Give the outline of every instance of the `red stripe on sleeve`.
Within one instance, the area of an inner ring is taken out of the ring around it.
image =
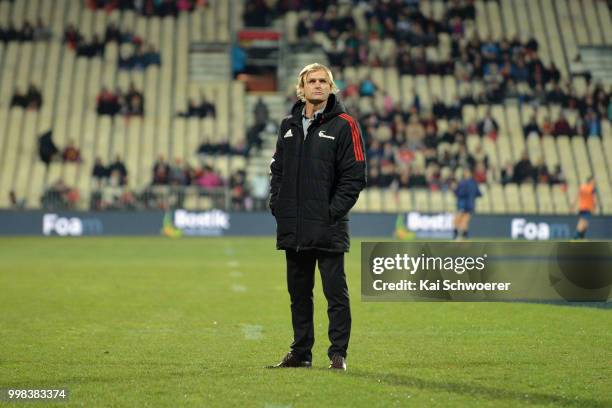
[[[357,124],[353,118],[347,114],[344,113],[339,115],[342,118],[348,122],[351,128],[351,132],[352,140],[353,144],[354,154],[356,161],[364,161],[364,156],[363,156],[361,140],[359,129]]]

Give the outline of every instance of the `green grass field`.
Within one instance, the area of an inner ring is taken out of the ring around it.
[[[348,276],[352,299],[353,329],[346,373],[328,372],[326,305],[318,277],[315,298],[316,341],[311,370],[267,370],[261,367],[278,360],[288,349],[291,339],[289,300],[285,285],[284,254],[275,250],[273,238],[171,239],[159,238],[22,238],[0,239],[0,387],[33,388],[66,387],[70,390],[69,405],[93,407],[108,406],[325,407],[452,406],[612,407],[612,310],[537,304],[501,303],[364,303],[360,302],[359,241],[353,240],[353,250],[348,257]]]

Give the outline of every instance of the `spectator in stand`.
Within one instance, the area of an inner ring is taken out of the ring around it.
[[[175,161],[173,166],[170,166],[170,170],[168,176],[168,184],[175,186],[179,186],[188,185],[190,181],[190,178],[187,178],[188,174],[185,170],[181,159],[177,157]]]
[[[360,96],[373,96],[377,89],[377,87],[371,78],[365,78],[361,83],[359,87],[359,92]]]
[[[127,109],[126,114],[130,116],[144,116],[144,103],[142,97],[140,93],[135,93],[129,96]]]
[[[530,136],[533,133],[540,137],[542,136],[542,132],[537,123],[535,115],[531,115],[529,122],[525,125],[523,129],[524,137],[526,138]]]
[[[39,90],[33,84],[29,84],[28,90],[26,94],[22,94],[17,87],[12,97],[10,104],[11,107],[17,106],[26,109],[39,110],[42,104],[42,96]]]
[[[120,156],[117,154],[114,162],[107,168],[111,178],[115,178],[117,184],[123,186],[127,184],[127,178],[128,174],[127,169]]]
[[[59,151],[54,143],[52,139],[52,131],[50,130],[40,136],[39,141],[39,156],[42,161],[47,165],[52,161]]]
[[[144,64],[145,68],[147,68],[151,65],[155,65],[160,66],[161,64],[161,56],[158,50],[157,51],[153,45],[154,44],[148,44],[147,46],[146,44],[144,55],[143,54]]]
[[[410,167],[408,166],[402,166],[396,177],[396,179],[394,183],[395,188],[402,189],[406,189],[410,187],[411,187],[409,183],[410,175]],[[369,184],[369,179],[368,182]]]
[[[455,169],[459,167],[470,170],[474,168],[475,164],[475,159],[468,151],[465,143],[458,143],[458,149],[456,153],[451,159],[450,164],[451,168]]]
[[[408,187],[413,188],[426,188],[428,185],[427,180],[424,173],[422,168],[414,165],[411,169],[410,175],[408,181]]]
[[[556,121],[555,120],[553,131],[553,135],[555,136],[566,135],[571,135],[575,132],[574,131],[565,117],[562,113],[561,113]]]
[[[187,112],[177,114],[180,116],[183,117],[199,117],[199,111],[200,113],[199,107],[195,100],[191,97],[188,102],[188,108]]]
[[[268,6],[265,1],[261,0],[247,0],[244,6],[243,19],[245,27],[265,27],[270,25],[273,14],[272,10]]]
[[[81,162],[80,150],[75,146],[75,143],[73,139],[69,140],[69,141],[62,154],[63,161],[66,162]]]
[[[259,97],[255,105],[253,110],[253,114],[255,118],[255,124],[258,125],[266,124],[269,119],[269,111],[267,106],[263,101],[262,97]]]
[[[548,116],[544,116],[541,126],[541,130],[543,135],[552,135],[554,130],[554,127]]]
[[[481,161],[477,161],[475,165],[473,176],[474,180],[478,183],[486,183],[487,181],[487,172],[486,168],[485,163]]]
[[[19,40],[22,41],[33,41],[34,37],[34,29],[29,21],[25,21],[22,26],[20,32]]]
[[[201,118],[210,117],[216,117],[216,109],[214,105],[207,100],[203,94],[200,94],[201,100],[200,105],[192,98],[189,99],[187,112],[178,113],[178,116],[185,117],[197,117]]]
[[[601,137],[602,131],[601,122],[597,114],[593,110],[589,110],[584,119],[584,125],[583,136],[586,137],[594,136]]]
[[[92,176],[97,188],[100,188],[108,180],[109,174],[108,169],[104,165],[100,157],[96,157],[94,165],[92,169]]]
[[[555,82],[553,85],[552,89],[548,92],[546,98],[547,102],[556,104],[565,105],[567,102],[567,98],[565,94],[560,87],[559,83]]]
[[[408,146],[411,150],[417,150],[423,148],[424,146],[425,130],[422,124],[420,123],[418,115],[415,113],[410,116],[409,123],[406,129],[406,139]]]
[[[520,161],[515,165],[513,172],[513,182],[519,184],[527,181],[536,182],[536,175],[535,170],[532,164],[526,151],[525,151],[522,156]]]
[[[42,105],[42,95],[39,89],[34,85],[30,84],[26,95],[27,105],[28,109],[39,110]]]
[[[152,171],[153,178],[152,185],[165,185],[169,184],[169,178],[170,168],[169,164],[165,161],[165,157],[163,155],[159,155],[156,162],[154,164]]]
[[[81,34],[79,32],[73,24],[69,24],[65,29],[63,41],[68,44],[69,47],[76,50],[78,43],[81,42],[82,38]]]
[[[502,185],[506,185],[506,184],[514,182],[514,167],[511,162],[507,162],[502,169],[500,175],[500,181]]]
[[[5,42],[17,41],[19,38],[19,34],[17,30],[15,28],[13,22],[9,20],[8,28],[4,29],[4,28],[0,26],[0,41]]]
[[[136,70],[145,70],[152,65],[161,65],[161,60],[160,53],[150,44],[146,45],[136,45],[131,53],[126,51],[123,52],[119,59],[118,64],[119,69]]]
[[[97,106],[96,110],[99,115],[109,115],[113,116],[121,110],[121,106],[119,102],[119,97],[115,94],[110,91],[104,86],[101,91],[97,97]]]
[[[34,41],[47,41],[52,40],[53,34],[50,28],[44,24],[40,16],[37,20],[36,25],[34,29],[33,36]]]
[[[204,94],[200,94],[201,101],[200,108],[199,106],[200,114],[200,118],[209,117],[215,118],[216,116],[216,110],[215,105],[207,100]]]
[[[550,178],[550,184],[555,185],[553,184],[558,184],[565,185],[566,183],[566,179],[561,166],[560,164],[557,164],[553,173]]]
[[[193,2],[189,0],[177,0],[176,5],[177,8],[179,12],[188,12],[193,10],[194,6]]]
[[[196,180],[197,185],[204,188],[211,188],[218,187],[223,185],[221,178],[209,165],[204,166],[202,175]]]
[[[499,126],[496,120],[492,117],[490,108],[488,108],[484,117],[483,120],[478,123],[478,134],[481,136],[485,136],[495,140],[497,137]]]
[[[246,181],[246,177],[245,172],[240,170],[236,172],[231,175],[229,183],[232,209],[239,211],[246,209],[247,205],[248,191],[245,181]]]
[[[545,184],[550,184],[550,175],[548,169],[548,168],[545,163],[543,158],[539,158],[534,168],[535,175],[536,179],[535,178],[536,183]]]
[[[12,107],[16,107],[27,108],[28,104],[28,100],[26,95],[22,93],[18,87],[16,87],[10,103],[11,108]]]
[[[116,24],[117,23],[111,22],[107,25],[105,32],[104,39],[104,43],[106,44],[110,42],[115,42],[119,44],[123,42],[123,36],[120,30]]]
[[[134,84],[131,84],[128,93],[122,95],[120,88],[114,93],[110,92],[105,86],[97,96],[97,106],[96,110],[99,115],[109,115],[113,116],[119,113],[127,115],[133,115],[142,116],[144,113],[144,99],[142,93],[136,90]]]
[[[155,14],[160,17],[177,17],[178,11],[177,4],[175,0],[161,0],[161,3],[157,2],[157,6],[155,9]]]
[[[433,100],[432,109],[434,116],[438,119],[443,119],[448,117],[448,111],[446,105],[442,102],[438,96],[434,96]]]
[[[89,58],[100,56],[100,57],[104,56],[104,50],[105,44],[102,42],[97,34],[94,34],[92,38],[91,42],[87,43],[81,38],[77,41],[76,46],[76,50],[77,56],[81,56]]]
[[[234,44],[231,49],[231,54],[232,72],[233,78],[237,78],[241,74],[245,73],[246,67],[247,55],[245,51],[240,47],[238,45]]]

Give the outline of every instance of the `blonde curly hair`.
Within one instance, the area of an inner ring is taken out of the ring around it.
[[[298,76],[297,80],[296,89],[296,93],[297,97],[300,101],[305,102],[306,100],[304,96],[304,82],[307,75],[313,72],[318,71],[325,71],[327,75],[331,88],[331,93],[335,94],[339,91],[333,79],[333,75],[330,69],[326,66],[322,64],[318,63],[314,63],[306,66],[301,70]]]

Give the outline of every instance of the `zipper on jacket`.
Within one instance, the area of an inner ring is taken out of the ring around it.
[[[301,133],[300,143],[298,145],[298,164],[296,186],[297,190],[296,195],[298,205],[297,206],[297,220],[296,237],[297,245],[296,252],[299,252],[300,246],[299,244],[300,240],[300,225],[301,221],[300,216],[300,208],[301,204],[300,197],[300,175],[302,163],[303,149],[306,141],[312,130],[316,127],[314,121],[313,121],[309,127],[307,132],[305,134],[303,127],[298,124],[298,127]]]
[[[296,222],[296,246],[297,244],[296,252],[299,252],[300,248],[300,226],[301,222],[300,213],[300,208],[301,204],[300,197],[300,178],[302,155],[302,151],[306,136],[304,134],[303,127],[298,124],[298,129],[300,133],[300,136],[298,144],[298,156],[296,184],[296,199],[297,203]]]

